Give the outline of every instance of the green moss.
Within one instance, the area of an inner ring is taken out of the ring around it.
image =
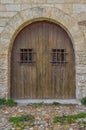
[[[11,117],[9,118],[9,122],[17,123],[27,121],[33,122],[35,118],[33,117],[35,116],[29,115],[21,115],[23,116]]]
[[[2,98],[0,98],[0,106],[5,105],[6,106],[10,106],[11,107],[16,105],[16,103],[13,99],[9,98],[8,99]]]
[[[86,106],[86,97],[85,97],[84,98],[83,97],[81,101],[82,105]]]
[[[41,103],[35,103],[32,105],[36,108],[41,107],[44,105],[44,102],[39,102]]]
[[[78,114],[69,115],[60,117],[57,117],[59,116],[54,117],[53,122],[55,123],[59,123],[57,122],[64,124],[69,124],[74,123],[78,120],[76,119],[86,118],[86,113],[82,112]]]
[[[0,105],[5,105],[6,101],[6,99],[4,98],[0,98]]]
[[[53,102],[52,105],[58,106],[59,105],[63,105],[61,103],[57,102]]]

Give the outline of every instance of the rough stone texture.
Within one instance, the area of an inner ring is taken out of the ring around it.
[[[44,104],[40,106],[36,107],[36,104],[31,105],[31,104],[27,106],[5,107],[0,108],[0,129],[3,130],[21,130],[21,125],[20,125],[16,127],[16,125],[14,125],[7,120],[11,117],[12,117],[24,115],[33,115],[35,119],[31,122],[30,120],[28,121],[23,122],[19,123],[20,124],[22,123],[22,126],[25,125],[25,128],[23,130],[86,130],[86,125],[85,128],[82,122],[82,118],[81,121],[77,123],[78,122],[70,124],[64,123],[66,124],[59,123],[55,123],[53,122],[53,118],[57,116],[63,116],[63,115],[65,116],[73,114],[77,114],[83,112],[85,113],[86,111],[86,107],[79,105],[54,105],[50,104],[46,105]],[[86,123],[86,119],[84,118],[83,119]],[[84,128],[81,127],[83,126]]]
[[[11,42],[14,34],[18,29],[20,26],[22,29],[22,24],[33,19],[42,17],[55,20],[58,23],[67,31],[72,40],[74,48],[75,54],[75,59],[76,67],[75,65],[76,71],[76,96],[78,99],[83,97],[86,96],[86,41],[86,0],[0,0],[0,94],[1,98],[2,96],[6,97],[8,92],[9,85],[9,81],[8,81],[10,73],[7,68],[11,69],[10,68],[8,61],[10,61],[10,58],[8,58],[8,52],[12,50],[8,48],[11,48],[12,44]]]

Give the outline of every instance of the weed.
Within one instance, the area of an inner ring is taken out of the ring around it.
[[[44,102],[39,102],[41,103],[35,103],[32,105],[36,108],[41,107],[44,105]]]
[[[0,105],[5,105],[6,101],[6,99],[4,98],[0,98]]]
[[[16,105],[17,105],[15,101],[14,100],[10,98],[11,99],[7,99],[5,103],[6,106],[8,106],[12,107]]]
[[[85,97],[84,98],[83,97],[81,101],[82,105],[86,106],[86,97]]]
[[[0,98],[0,106],[4,105],[5,106],[10,106],[11,107],[16,105],[15,101],[14,100],[10,98],[6,99],[4,98]]]
[[[54,123],[58,123],[58,122],[63,124],[67,124],[76,123],[77,120],[82,118],[86,118],[86,113],[82,112],[84,113],[80,112],[82,113],[70,115],[59,117],[58,116],[54,117],[53,121]],[[86,123],[86,122],[85,121],[85,123]]]
[[[52,105],[56,105],[54,106],[59,105],[63,105],[61,103],[57,102],[53,102]]]
[[[33,117],[35,116],[29,115],[21,115],[23,116],[11,117],[9,118],[9,122],[17,123],[27,121],[33,122],[35,118]]]

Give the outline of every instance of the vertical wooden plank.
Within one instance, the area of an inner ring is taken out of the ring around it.
[[[40,23],[42,24],[42,97],[43,99],[46,98],[46,94],[47,96],[46,91],[46,73],[45,69],[46,65],[45,58],[46,60],[45,54],[46,56],[45,49],[46,43],[46,39],[45,34],[46,36],[45,31],[45,27],[46,29],[45,25],[45,22]],[[45,90],[45,94],[44,92]],[[46,31],[47,31],[48,30],[46,30]]]
[[[38,37],[37,50],[37,80],[38,78],[37,86],[38,84],[37,89],[37,98],[40,99],[41,97],[41,69],[40,71],[41,63],[41,43],[40,30],[40,25],[38,21],[37,28],[38,32],[37,30],[38,34],[37,37]]]
[[[36,63],[35,61],[36,67],[36,85],[35,98],[37,98],[38,100],[39,96],[39,89],[38,91],[39,87],[39,75],[38,77],[39,73],[39,70],[38,72],[39,69],[38,70],[39,61],[39,52],[38,54],[39,50],[39,45],[38,47],[39,44],[38,39],[39,41],[38,34],[38,24],[36,22],[35,33],[35,48],[36,54],[35,55],[35,59]]]

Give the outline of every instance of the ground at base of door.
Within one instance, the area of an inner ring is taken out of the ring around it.
[[[0,130],[86,130],[83,126],[79,126],[79,124],[74,124],[64,125],[53,123],[53,118],[56,116],[60,116],[72,114],[77,114],[81,112],[86,112],[86,107],[85,107],[81,105],[68,105],[70,106],[62,105],[45,105],[38,107],[36,107],[32,105],[27,105],[29,106],[24,106],[8,107],[1,107],[0,110]],[[13,124],[8,122],[9,117],[14,117],[18,116],[25,115],[25,114],[32,115],[35,117],[35,121],[33,125],[34,126],[27,126],[23,129],[17,128],[15,128]]]

